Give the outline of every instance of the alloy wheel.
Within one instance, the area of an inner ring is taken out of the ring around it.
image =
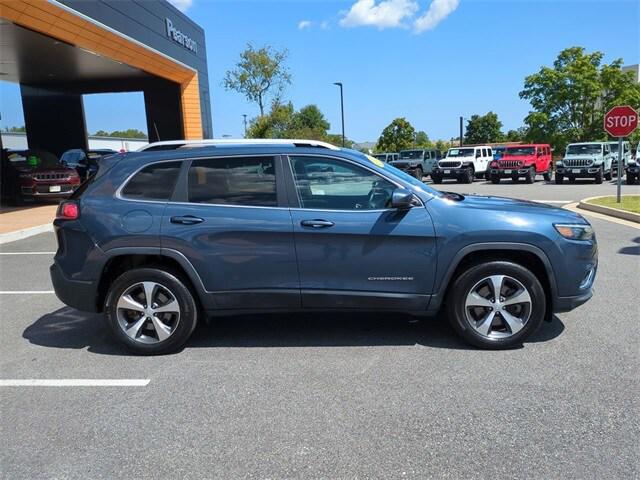
[[[116,308],[118,324],[125,334],[137,342],[148,344],[159,343],[169,338],[175,331],[179,321],[181,310],[175,295],[166,287],[156,282],[139,282],[126,289],[119,297]]]
[[[479,334],[490,339],[507,338],[517,334],[525,325],[531,316],[532,308],[532,299],[530,293],[522,283],[513,277],[502,275],[492,275],[479,281],[471,288],[466,297],[465,304],[465,313],[466,319],[470,326]]]

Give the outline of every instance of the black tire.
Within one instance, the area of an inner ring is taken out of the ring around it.
[[[475,176],[475,172],[473,168],[474,167],[470,167],[465,170],[465,171],[462,177],[457,180],[461,183],[469,184],[473,183]]]
[[[551,182],[552,180],[552,172],[553,171],[549,170],[543,174],[543,177],[546,182]]]
[[[608,181],[611,181],[613,177],[612,174],[612,170],[608,171],[610,172],[604,174],[604,179]],[[617,177],[617,174],[616,175]]]
[[[626,183],[629,185],[633,185],[636,183],[636,179],[637,180],[635,175],[628,173],[627,172],[627,176]]]
[[[535,182],[536,171],[534,166],[533,166],[529,168],[525,177],[525,181],[527,184],[531,184]]]
[[[424,175],[423,171],[421,167],[419,167],[414,170],[414,174],[415,178],[421,181],[422,181],[422,178]]]
[[[498,175],[491,175],[490,179],[491,183],[495,184],[499,184],[501,179],[500,178]]]
[[[443,177],[439,175],[436,175],[432,174],[431,177],[434,184],[441,184],[443,180]]]
[[[538,278],[529,270],[518,264],[505,261],[491,261],[472,266],[458,276],[450,286],[447,296],[446,304],[448,319],[454,330],[469,344],[486,349],[506,349],[519,346],[539,328],[545,316],[547,299],[543,288]],[[465,309],[465,303],[467,296],[473,287],[483,279],[492,275],[506,275],[518,281],[527,289],[531,299],[530,315],[522,329],[506,338],[491,338],[482,335],[472,327]]]
[[[191,335],[197,323],[198,311],[195,299],[187,284],[178,273],[156,268],[141,268],[128,271],[118,277],[110,286],[105,303],[105,319],[109,328],[116,339],[134,353],[145,355],[153,355],[170,353],[179,350],[187,341]],[[180,314],[174,331],[164,340],[149,344],[142,343],[129,337],[120,325],[118,319],[117,305],[118,300],[125,291],[134,285],[143,282],[155,282],[169,289],[178,303],[180,310]]]
[[[594,179],[596,184],[602,184],[603,182],[603,174],[602,167],[596,174]]]
[[[562,184],[564,179],[563,175],[561,174],[556,174],[555,179],[555,183],[558,184]]]
[[[487,169],[484,176],[486,181],[490,181],[491,177],[490,171]]]

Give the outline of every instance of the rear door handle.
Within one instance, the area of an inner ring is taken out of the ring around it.
[[[334,222],[323,220],[304,220],[300,222],[303,227],[322,228],[326,228],[334,226]]]
[[[204,219],[197,217],[189,215],[185,215],[187,216],[175,216],[171,217],[170,222],[176,224],[188,225],[192,225],[204,222]]]

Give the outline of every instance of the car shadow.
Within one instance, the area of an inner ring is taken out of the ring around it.
[[[409,346],[420,345],[433,348],[471,350],[475,349],[458,338],[444,317],[425,318],[393,313],[299,313],[295,314],[261,314],[214,318],[209,324],[201,321],[185,348],[316,347],[387,346]],[[65,307],[45,315],[24,330],[23,338],[36,345],[53,348],[72,349],[86,349],[95,354],[126,356],[132,354],[111,337],[101,314],[89,314]],[[555,315],[551,322],[546,322],[526,343],[546,342],[559,336],[564,331],[564,323]]]
[[[618,252],[620,254],[631,255],[640,256],[640,237],[637,237],[631,240],[631,241],[637,245],[631,246],[629,246],[621,248]]]

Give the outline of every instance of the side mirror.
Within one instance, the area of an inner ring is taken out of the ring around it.
[[[397,188],[392,192],[391,207],[393,208],[402,209],[406,209],[411,208],[413,201],[414,195],[410,190],[403,188]]]

